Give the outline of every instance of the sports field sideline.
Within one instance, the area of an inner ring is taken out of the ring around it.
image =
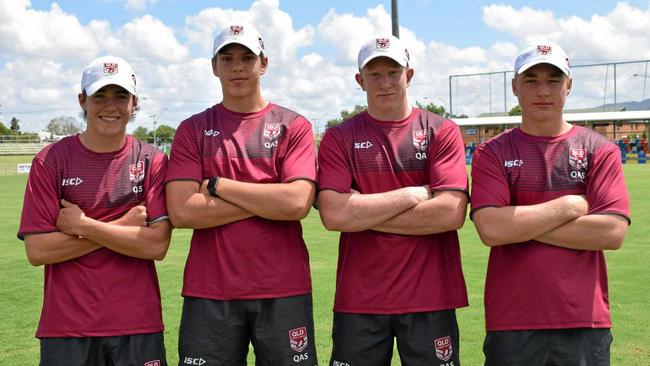
[[[625,165],[624,169],[631,198],[632,224],[622,249],[607,253],[610,287],[610,296],[614,325],[613,332],[612,365],[631,366],[650,365],[650,273],[648,266],[650,255],[647,244],[650,240],[650,196],[647,191],[650,180],[650,167],[642,165]],[[41,308],[43,268],[30,266],[25,256],[22,243],[16,237],[26,179],[26,175],[0,175],[0,248],[3,254],[0,259],[0,365],[38,365],[39,344],[34,334]],[[337,233],[327,232],[321,225],[317,214],[314,210],[303,222],[304,234],[310,253],[314,293],[314,315],[316,326],[316,342],[321,365],[327,364],[331,348],[331,311],[337,255]],[[482,295],[488,249],[481,244],[471,222],[467,221],[460,233],[463,265],[471,307],[458,310],[458,315],[461,337],[460,355],[463,365],[481,365],[484,359],[481,350],[484,333]],[[165,335],[169,365],[177,365],[176,345],[182,302],[180,294],[183,268],[191,233],[189,230],[175,230],[169,252],[165,260],[157,264],[163,300],[163,309],[166,327]],[[13,165],[31,160],[24,157],[0,157],[0,164]],[[249,364],[254,364],[254,357],[250,355]]]

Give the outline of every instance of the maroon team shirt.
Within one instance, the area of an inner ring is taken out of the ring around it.
[[[164,196],[164,181],[167,159],[164,153],[130,136],[119,151],[108,153],[97,153],[84,148],[77,134],[45,147],[33,160],[25,193],[24,203],[18,236],[22,239],[26,235],[59,231],[56,225],[61,199],[77,204],[88,217],[105,222],[115,220],[140,203],[145,201],[149,222],[167,219]],[[163,328],[159,287],[154,262],[123,255],[106,248],[102,248],[83,256],[60,263],[45,265],[44,286],[44,303],[36,337],[71,337],[112,336],[161,332]]]
[[[364,194],[381,193],[409,186],[429,185],[432,191],[457,190],[467,192],[468,187],[463,143],[457,126],[452,122],[427,111],[413,108],[411,115],[403,121],[383,122],[374,119],[365,111],[338,126],[328,129],[319,147],[319,189],[347,193],[354,189]],[[458,238],[456,231],[421,236],[399,235],[368,230],[359,232],[341,233],[340,238],[334,311],[341,312],[375,314],[396,314],[451,309],[469,305],[462,271]]]
[[[555,137],[542,137],[529,135],[517,128],[505,132],[477,148],[472,167],[472,192],[471,199],[472,213],[481,208],[539,204],[569,194],[587,195],[589,214],[617,214],[629,219],[629,199],[623,176],[618,148],[596,132],[575,125],[569,132]],[[605,258],[602,251],[572,250],[533,241],[491,248],[485,290],[486,327],[488,331],[509,330],[580,328],[611,328]]]
[[[285,183],[300,179],[315,181],[316,170],[314,137],[310,123],[303,117],[285,108],[270,103],[262,111],[248,114],[235,113],[218,104],[182,122],[175,134],[166,181],[187,180],[200,182],[207,178],[218,176],[243,182],[260,183]],[[299,221],[275,221],[256,216],[235,222],[211,228],[194,230],[184,275],[183,295],[218,300],[276,298],[311,293],[311,285],[308,252],[302,237],[302,229]]]

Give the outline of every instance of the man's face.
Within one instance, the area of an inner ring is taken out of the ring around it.
[[[515,77],[512,82],[513,92],[518,98],[524,119],[533,122],[543,122],[554,121],[562,118],[562,112],[564,105],[572,84],[572,80],[568,77],[558,68],[549,64],[539,64],[532,67]]]
[[[233,97],[240,98],[252,95],[258,91],[259,87],[259,78],[265,73],[268,62],[267,58],[256,55],[247,48],[238,44],[231,44],[221,49],[213,59],[213,72],[220,80],[224,97]]]
[[[87,127],[87,131],[103,137],[111,137],[125,134],[127,124],[137,104],[137,99],[125,89],[116,85],[106,85],[92,95],[79,94],[79,102],[82,108],[86,111]]]
[[[413,70],[403,67],[393,60],[386,57],[379,57],[374,59],[364,66],[360,73],[356,75],[356,79],[361,88],[366,91],[369,108],[378,115],[401,108],[404,103],[408,103],[407,98],[407,87],[413,75]]]

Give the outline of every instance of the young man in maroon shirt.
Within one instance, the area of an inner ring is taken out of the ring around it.
[[[522,112],[521,126],[507,131],[480,146],[474,158],[472,170],[471,216],[482,241],[491,248],[485,290],[485,310],[487,333],[484,345],[487,365],[610,365],[611,326],[604,250],[617,249],[622,245],[629,223],[629,200],[621,167],[620,154],[616,146],[592,130],[567,123],[563,117],[563,106],[573,84],[567,55],[557,44],[540,43],[528,47],[520,53],[515,62],[515,76],[512,82],[513,93],[518,97]]]
[[[463,144],[458,128],[453,122],[427,111],[410,107],[406,90],[415,72],[410,68],[408,51],[399,39],[387,35],[373,38],[363,46],[359,52],[357,82],[367,94],[368,110],[327,131],[319,147],[319,190],[318,201],[321,218],[327,230],[341,231],[334,312],[332,365],[390,365],[395,338],[403,365],[459,365],[459,335],[454,308],[467,306],[467,294],[461,264],[457,230],[464,224],[468,188]]]
[[[126,134],[126,125],[137,109],[136,78],[130,66],[121,58],[108,56],[96,59],[84,70],[79,98],[88,126],[81,134],[67,137],[46,147],[34,157],[28,180],[18,237],[24,240],[28,259],[32,265],[45,265],[45,284],[43,309],[36,336],[41,340],[41,365],[138,365],[157,366],[166,365],[160,295],[154,261],[164,259],[170,241],[171,227],[166,215],[163,184],[167,161],[164,153]]]
[[[317,365],[316,359],[308,252],[302,237],[300,221],[309,212],[315,192],[315,145],[311,125],[303,116],[265,100],[261,93],[260,80],[269,65],[260,33],[251,24],[233,24],[224,28],[215,38],[212,63],[213,74],[219,78],[223,97],[222,102],[181,122],[174,139],[167,178],[167,197],[170,216],[175,226],[195,229],[185,270],[183,290],[184,304],[179,337],[179,364],[245,365],[249,342],[255,347],[256,365]]]

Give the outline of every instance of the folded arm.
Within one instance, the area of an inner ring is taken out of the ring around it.
[[[508,206],[500,207],[484,207],[474,212],[472,217],[479,235],[484,244],[491,247],[509,244],[524,242],[535,239],[568,222],[586,214],[588,207],[585,197],[578,195],[566,195],[550,201],[533,205]]]
[[[167,183],[166,188],[166,201],[168,210],[173,226],[179,228],[186,228],[201,229],[224,225],[251,217],[256,215],[236,205],[219,198],[213,197],[208,194],[206,187],[207,181],[202,182],[178,180]]]
[[[323,224],[328,230],[346,232],[354,232],[368,230],[429,199],[431,194],[427,187],[420,186],[418,187],[406,187],[387,192],[370,194],[361,194],[356,192],[348,193],[341,193],[331,190],[324,190],[319,193],[318,199],[319,211]]]
[[[49,232],[51,233],[31,234],[25,235],[24,239],[26,252],[29,262],[34,266],[58,263],[73,259],[87,254],[100,248],[101,246],[89,240],[60,232]]]
[[[57,226],[62,233],[84,238],[121,254],[142,259],[162,260],[166,254],[171,237],[171,226],[167,220],[148,225],[145,220],[136,221],[135,225],[125,225],[114,222],[104,222],[87,217],[79,207],[72,203],[62,200],[63,207],[60,211],[57,220]],[[138,206],[141,211],[145,206]],[[143,215],[146,217],[146,210]],[[134,221],[140,218],[133,218]]]
[[[438,191],[433,194],[433,198],[426,200],[407,210],[371,228],[371,230],[390,233],[410,235],[428,235],[460,229],[464,224],[468,199],[467,193],[459,191]]]
[[[300,220],[308,214],[314,199],[315,189],[315,183],[304,179],[300,179],[285,183],[252,183],[242,182],[221,177],[216,189],[219,197],[257,216],[272,220],[295,221]]]
[[[614,250],[621,247],[628,229],[628,222],[624,217],[613,214],[594,214],[590,215],[585,215],[570,221],[534,239],[548,244],[571,249],[586,250]]]

